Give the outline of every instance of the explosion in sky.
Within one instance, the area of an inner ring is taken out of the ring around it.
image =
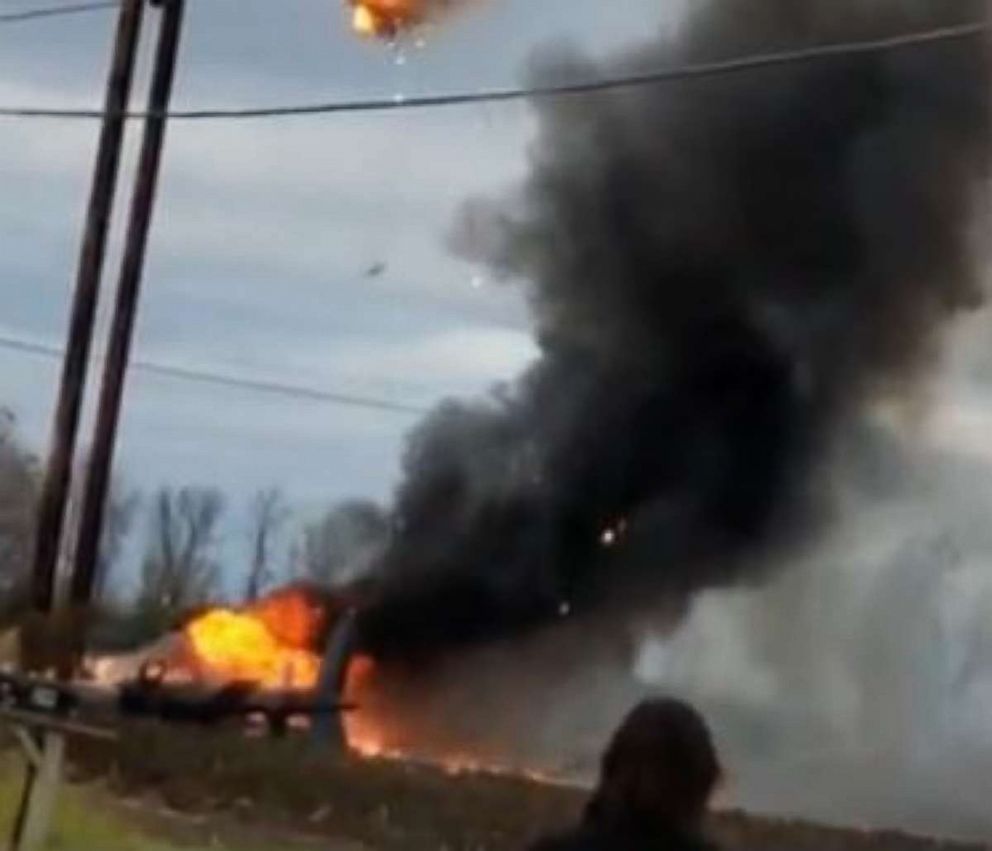
[[[948,320],[984,299],[972,243],[990,165],[989,40],[972,38],[768,68],[673,85],[648,85],[535,103],[540,126],[526,183],[511,201],[477,201],[465,207],[455,238],[456,248],[527,288],[542,354],[519,381],[482,400],[442,404],[410,437],[395,507],[396,536],[378,568],[375,597],[360,621],[365,644],[381,656],[406,655],[489,638],[630,599],[685,600],[697,589],[741,581],[761,572],[763,550],[799,537],[817,515],[816,468],[837,429],[880,401],[907,394],[936,355]],[[722,0],[696,5],[674,42],[663,37],[600,65],[568,51],[539,57],[535,83],[619,75],[822,43],[871,39],[981,19],[982,1]]]
[[[469,0],[346,0],[352,11],[352,27],[357,34],[365,36],[392,39],[415,27],[435,21],[458,6],[466,5]]]

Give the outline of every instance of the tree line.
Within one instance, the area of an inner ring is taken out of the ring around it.
[[[349,501],[335,504],[315,517],[302,517],[279,487],[265,488],[239,504],[231,502],[219,489],[204,485],[162,486],[145,492],[118,478],[112,483],[99,557],[96,598],[115,639],[126,642],[157,635],[189,611],[221,599],[237,602],[253,601],[276,586],[300,579],[329,584],[347,580],[368,570],[389,539],[391,521],[381,507],[370,501]],[[0,625],[16,618],[26,605],[41,465],[18,438],[15,419],[9,412],[0,410]],[[72,492],[67,510],[67,530],[74,530],[79,508],[78,493]],[[70,533],[64,543],[62,566],[71,565],[74,542]]]

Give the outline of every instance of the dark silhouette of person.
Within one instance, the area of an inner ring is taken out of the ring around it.
[[[686,703],[673,699],[647,700],[632,710],[614,735],[602,759],[599,783],[578,827],[563,835],[538,842],[530,851],[712,851],[713,846],[704,838],[703,825],[710,800],[720,780],[721,768],[709,729],[700,714]]]

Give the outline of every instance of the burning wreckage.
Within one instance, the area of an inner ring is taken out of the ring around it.
[[[274,735],[283,735],[291,726],[310,730],[327,743],[345,745],[352,751],[368,757],[401,755],[396,738],[373,713],[356,711],[366,707],[375,685],[378,664],[364,637],[362,613],[371,593],[371,584],[363,580],[346,589],[329,590],[303,583],[282,588],[240,609],[219,607],[192,613],[181,626],[149,645],[129,653],[92,655],[83,664],[84,681],[63,689],[53,683],[48,709],[69,715],[86,706],[111,706],[125,716],[150,717],[168,722],[213,725],[228,722],[265,726]],[[9,677],[7,703],[30,707],[32,700],[28,690],[38,682]],[[443,763],[452,770],[479,766],[473,758],[448,753]],[[5,702],[0,688],[0,706]]]
[[[340,725],[332,721],[352,707],[341,699],[350,656],[353,615],[341,609],[331,630],[328,597],[305,585],[280,590],[244,610],[216,608],[190,615],[184,624],[146,647],[125,654],[91,655],[83,660],[80,678],[70,683],[0,671],[0,712],[42,714],[71,721],[79,716],[106,720],[107,711],[133,717],[148,717],[176,723],[217,724],[229,721],[264,722],[273,733],[282,734],[294,720],[312,724],[329,739],[341,734]],[[318,644],[330,630],[332,636],[323,664]]]

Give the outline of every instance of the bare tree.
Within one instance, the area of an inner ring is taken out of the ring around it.
[[[121,557],[125,543],[132,530],[141,500],[139,492],[129,488],[123,478],[114,476],[108,495],[99,551],[95,584],[92,597],[96,601],[102,600],[106,592],[108,576]],[[82,492],[85,485],[88,463],[84,461],[75,475],[66,510],[66,537],[62,562],[63,569],[71,570],[74,564],[77,532],[82,505]]]
[[[386,546],[390,533],[389,519],[381,507],[372,502],[360,501],[348,501],[335,506],[321,519],[304,527],[298,553],[301,575],[320,583],[332,584],[353,578],[367,571]]]
[[[249,540],[251,548],[251,560],[243,597],[249,602],[256,600],[273,579],[273,552],[277,540],[289,516],[289,512],[281,491],[276,488],[270,488],[258,492],[252,500],[249,513]]]
[[[120,560],[126,542],[133,528],[135,519],[141,504],[141,494],[136,490],[128,489],[120,479],[115,479],[111,485],[102,533],[94,594],[94,599],[104,599],[108,594],[107,582],[114,568]]]
[[[8,610],[20,600],[25,592],[33,543],[34,518],[38,479],[36,459],[25,450],[17,438],[15,417],[8,411],[0,408],[0,606]]]
[[[206,488],[185,487],[177,490],[165,488],[158,491],[151,507],[149,540],[142,566],[138,608],[143,618],[163,628],[178,614],[206,601],[215,588],[219,570],[213,555],[217,526],[224,509],[224,499],[217,490]]]

